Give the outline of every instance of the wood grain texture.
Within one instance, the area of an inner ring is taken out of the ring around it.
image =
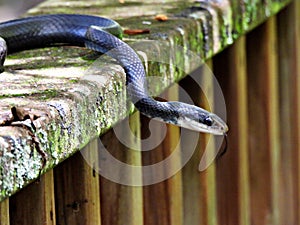
[[[299,170],[300,144],[300,71],[300,66],[299,62],[300,58],[300,5],[299,1],[295,1],[281,12],[277,15],[278,21],[279,64],[280,104],[280,112],[281,130],[280,134],[282,151],[280,155],[282,171],[281,190],[282,205],[281,209],[282,217],[282,224],[299,224],[300,219],[299,214],[300,209],[299,204],[300,199],[299,188],[300,175]]]
[[[184,224],[189,224],[193,225],[200,224],[217,224],[218,219],[217,216],[217,208],[215,170],[215,163],[211,164],[206,170],[199,172],[199,163],[203,156],[205,151],[213,153],[215,150],[212,139],[209,143],[209,138],[214,138],[210,135],[200,133],[199,136],[198,144],[192,157],[182,171],[183,176],[184,218]],[[180,82],[180,83],[186,90],[196,105],[200,106],[209,110],[213,110],[213,105],[209,105],[209,102],[213,104],[213,91],[211,71],[208,69],[212,67],[212,61],[208,60],[205,65],[198,68],[189,76]],[[182,145],[185,146],[189,145],[195,137],[191,136],[185,138]],[[202,91],[199,86],[199,85],[201,85]]]
[[[279,187],[280,168],[279,161],[280,146],[279,129],[278,94],[277,48],[276,31],[276,18],[272,17],[265,23],[258,27],[252,32],[247,35],[247,71],[249,114],[249,133],[250,169],[251,220],[253,225],[258,225],[271,224],[275,225],[280,224]]]
[[[246,73],[247,73],[245,37],[240,37],[233,45],[214,57],[214,72],[220,83],[226,102],[229,129],[228,136],[228,146],[227,153],[217,162],[217,174],[218,204],[219,220],[224,224],[231,224],[250,225],[249,178],[248,151],[248,123]]]
[[[41,177],[37,182],[30,185],[25,188],[10,198],[10,224],[12,225],[16,224],[33,225],[56,225],[55,216],[54,188],[53,177],[53,172],[52,170],[41,176]]]
[[[210,158],[214,158],[214,161],[212,163],[206,162],[210,164],[208,168],[203,171],[200,171],[199,177],[200,179],[200,188],[201,192],[199,205],[200,203],[202,217],[200,220],[200,224],[214,225],[218,224],[217,209],[217,203],[216,180],[216,165],[215,163],[217,159],[213,155],[220,149],[216,149],[215,143],[216,141],[216,137],[212,135],[206,134],[200,134],[200,144],[199,142],[201,158],[199,164],[203,160],[204,154],[208,154]],[[205,65],[201,69],[200,75],[201,77],[200,81],[203,95],[197,95],[201,98],[199,104],[204,108],[210,111],[214,112],[215,108],[215,89],[213,81],[213,75],[211,70],[213,67],[213,60],[207,60]]]
[[[215,163],[217,159],[216,157],[213,162],[205,171],[201,171],[199,175],[200,181],[201,198],[199,203],[201,208],[201,213],[202,217],[200,221],[201,224],[213,225],[218,224],[217,210],[216,173],[216,167]],[[199,104],[209,111],[214,112],[215,107],[214,94],[213,78],[210,73],[213,66],[212,60],[208,60],[205,64],[209,67],[204,66],[203,70],[201,73],[202,78],[201,79],[203,95],[199,98],[201,99]],[[201,156],[199,164],[206,153],[211,157],[214,152],[220,150],[215,148],[215,143],[216,139],[215,136],[207,134],[200,134],[200,144],[199,142]]]
[[[136,186],[137,187],[123,185],[109,180],[103,177],[100,177],[101,190],[100,194],[101,202],[101,209],[102,225],[108,225],[112,224],[117,225],[138,225],[143,224],[143,202],[142,187]],[[140,166],[141,164],[141,151],[131,150],[130,146],[126,146],[120,143],[112,130],[101,137],[101,141],[112,156],[126,164]],[[134,113],[129,119],[122,122],[118,125],[119,129],[123,129],[122,133],[124,137],[128,137],[130,141],[137,145],[140,145],[140,130],[139,113]],[[142,183],[142,174],[141,168],[137,168],[138,172],[125,174],[122,168],[113,165],[110,169],[121,178],[125,176],[129,179],[134,179],[137,183]],[[132,132],[137,137],[136,141],[129,136],[130,133],[123,123],[129,123]]]
[[[167,180],[168,184],[169,201],[170,219],[170,225],[181,225],[183,218],[183,210],[182,201],[183,203],[182,194],[182,176],[181,171],[179,171]],[[179,140],[180,136],[180,128],[173,126],[169,126],[169,131],[166,135],[165,141],[162,143],[163,151],[167,151],[170,155],[176,147],[181,148]],[[173,100],[178,100],[178,88],[174,87],[169,88],[165,94],[165,98]],[[169,170],[174,172],[176,169],[176,165],[181,163],[181,154],[180,150],[175,156],[174,163],[171,163]]]
[[[144,187],[144,225],[178,225],[182,224],[182,215],[183,211],[182,206],[182,188],[181,171],[177,172],[171,177],[160,182]],[[156,147],[151,148],[151,151],[143,152],[143,165],[153,165],[159,162],[163,162],[166,158],[172,154],[174,157],[172,161],[164,166],[163,166],[158,171],[156,166],[150,174],[144,174],[147,176],[160,177],[158,176],[166,177],[176,169],[174,168],[181,163],[181,158],[180,151],[174,151],[177,144],[180,150],[179,135],[179,128],[172,125],[166,125],[159,122],[153,122],[156,124],[151,131],[147,128],[150,122],[148,118],[142,117],[142,138],[148,138],[150,134],[154,139],[159,140],[163,137],[163,131],[161,130],[167,129],[166,134],[161,143]],[[178,99],[178,91],[176,87],[173,87],[161,95],[162,98],[176,100]],[[148,179],[148,177],[144,177],[144,179]]]
[[[206,217],[205,203],[207,200],[204,189],[202,191],[203,186],[198,169],[199,164],[201,156],[203,153],[203,145],[207,144],[207,140],[206,140],[204,135],[200,135],[197,146],[197,148],[189,161],[182,170],[183,188],[183,202],[184,214],[183,218],[184,224],[194,225],[198,224],[202,221],[206,220],[207,216]],[[180,81],[180,85],[186,90],[188,94],[197,105],[201,105],[200,99],[202,99],[203,95],[197,84],[188,76],[186,78]],[[194,137],[189,136],[184,138],[182,142],[182,146],[186,146],[189,145]],[[199,72],[198,70],[193,73]],[[181,99],[183,98],[181,95]]]
[[[78,224],[79,225],[100,224],[100,212],[99,185],[98,174],[93,169],[90,164],[88,164],[79,152],[55,168],[55,182],[57,217],[57,224],[63,225],[67,225],[71,224],[74,225]],[[94,140],[86,147],[94,159],[96,164],[97,158],[97,140]]]
[[[10,225],[9,218],[10,218],[9,213],[9,200],[8,198],[4,200],[0,203],[0,225]]]

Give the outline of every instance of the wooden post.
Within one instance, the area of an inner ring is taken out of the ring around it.
[[[270,224],[277,225],[281,224],[279,213],[279,190],[280,164],[279,160],[280,146],[279,127],[278,94],[277,48],[276,31],[276,18],[272,17],[265,23],[258,27],[247,36],[247,71],[249,114],[249,129],[248,133],[250,157],[250,172],[251,220],[253,225],[261,225]]]
[[[55,215],[54,189],[53,176],[53,172],[52,170],[41,176],[39,181],[30,185],[14,195],[10,199],[10,219],[11,225],[17,224],[32,225],[38,225],[45,224],[54,225],[56,224]]]
[[[143,202],[142,187],[128,186],[111,181],[103,177],[100,177],[101,191],[101,209],[102,225],[109,225],[113,224],[118,225],[138,225],[143,224]],[[112,156],[124,163],[130,165],[141,166],[141,152],[137,151],[131,150],[129,146],[126,146],[120,143],[112,130],[101,137],[101,141]],[[125,137],[128,133],[129,140],[136,145],[140,145],[140,130],[139,113],[136,113],[129,117],[129,121],[132,133],[136,135],[137,139],[133,140],[129,135],[129,131],[124,129],[123,133]],[[121,168],[115,167],[112,165],[113,172],[119,175],[121,178],[125,176],[130,179],[133,179],[140,184],[142,180],[141,167],[139,170],[141,171],[134,174],[124,174]],[[128,121],[123,121],[118,125],[121,130],[122,128],[122,123],[128,123]]]
[[[218,78],[226,100],[227,115],[229,128],[228,137],[228,148],[226,154],[217,161],[217,178],[218,200],[219,221],[222,221],[222,224],[231,224],[250,225],[249,180],[248,149],[248,125],[247,102],[247,97],[246,74],[247,70],[245,46],[245,37],[240,37],[233,45],[214,57],[214,73]]]
[[[0,203],[0,225],[10,225],[9,217],[10,219],[9,212],[9,200],[8,198],[4,200]]]
[[[207,146],[209,138],[213,138],[212,136],[205,134],[199,134],[199,139],[197,149],[195,149],[194,155],[183,169],[183,185],[184,207],[184,224],[194,225],[199,224],[207,224],[211,225],[218,224],[216,198],[215,163],[211,164],[206,170],[199,172],[199,164],[203,156],[205,149],[212,153],[215,151],[214,146]],[[205,88],[207,90],[201,90],[196,82],[192,80],[188,77],[180,82],[182,86],[186,88],[186,90],[195,103],[197,105],[208,109],[209,110],[213,110],[213,106],[208,104],[207,98],[213,103],[213,83],[210,75],[204,74],[209,72],[208,67],[212,68],[212,61],[208,60],[205,65],[200,67],[194,71],[195,75],[199,77],[199,81],[202,85],[201,88]],[[193,137],[191,137],[184,140],[183,146],[187,145],[191,142]],[[210,144],[214,144],[211,140]]]
[[[168,186],[167,192],[169,196],[168,197],[168,201],[170,213],[170,225],[181,225],[183,218],[183,209],[182,202],[183,204],[182,193],[182,175],[180,170],[176,174],[167,180]],[[163,147],[163,151],[167,153],[167,154],[171,154],[174,150],[176,146],[181,147],[179,141],[180,134],[180,130],[178,127],[170,125],[164,142],[162,143]],[[166,99],[177,96],[174,100],[178,100],[178,89],[174,86],[169,88],[165,94]],[[181,162],[181,157],[180,152],[176,156],[176,162],[170,165],[170,170],[174,170],[174,165]]]
[[[158,224],[171,225],[182,225],[182,188],[181,173],[180,171],[167,180],[144,187],[144,213],[145,217],[144,222],[145,225],[154,225]],[[179,142],[179,128],[171,125],[160,124],[154,128],[151,133],[147,132],[149,119],[144,117],[142,119],[142,137],[146,138],[150,135],[154,135],[157,141],[163,134],[163,133],[159,126],[159,125],[166,126],[167,132],[161,144],[150,151],[143,153],[143,165],[152,165],[156,163],[161,162],[172,153]],[[167,165],[167,167],[161,167],[161,171],[156,171],[162,174],[166,174],[170,171],[174,170],[174,166],[181,162],[180,154],[177,154],[174,161]],[[163,98],[175,100],[178,98],[178,91],[176,87],[172,87],[162,95]],[[147,180],[147,177],[143,178]]]
[[[201,143],[199,143],[193,155],[189,161],[182,170],[183,200],[183,206],[184,210],[183,219],[183,224],[187,224],[192,225],[200,224],[200,221],[203,221],[204,214],[207,214],[204,212],[203,205],[205,208],[206,202],[201,202],[206,195],[204,195],[202,189],[201,180],[199,177],[198,167],[199,165],[201,153],[204,151],[199,147]],[[200,105],[201,91],[197,85],[191,80],[189,76],[184,79],[180,81],[180,85],[184,88],[195,103],[196,104]],[[182,146],[188,145],[193,137],[186,137],[183,141]],[[200,138],[200,141],[206,144],[206,140]]]
[[[281,144],[282,150],[280,155],[282,168],[281,192],[282,204],[281,211],[283,215],[282,218],[282,224],[300,224],[299,205],[300,197],[300,193],[299,189],[300,185],[300,174],[299,170],[300,156],[300,75],[300,66],[299,62],[300,58],[300,5],[299,1],[295,1],[291,4],[278,15],[278,33],[279,55],[279,70],[280,98]]]
[[[200,218],[200,224],[214,225],[218,224],[217,209],[216,174],[216,167],[215,160],[218,158],[216,157],[212,163],[205,171],[200,171],[199,177],[200,179],[200,203],[199,201],[201,212],[202,218]],[[213,78],[210,73],[212,73],[213,64],[212,60],[208,60],[205,65],[202,69],[201,80],[204,90],[201,90],[207,95],[198,95],[200,98],[200,105],[204,108],[210,111],[214,112],[215,106],[208,103],[215,104],[214,99],[214,88]],[[215,138],[213,135],[205,134],[200,134],[200,141],[199,146],[201,156],[200,163],[205,154],[209,154],[210,159],[214,153],[219,150],[215,146]],[[210,137],[212,140],[209,141]]]
[[[57,223],[62,225],[67,224],[79,225],[84,224],[101,224],[100,219],[100,212],[99,185],[98,174],[94,171],[92,166],[86,162],[79,152],[55,168],[55,172],[57,212]],[[89,154],[94,154],[95,164],[97,161],[97,140],[93,140],[84,150],[92,152]]]

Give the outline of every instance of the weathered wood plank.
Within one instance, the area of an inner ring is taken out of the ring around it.
[[[32,184],[28,186],[18,193],[10,198],[10,224],[12,225],[16,224],[33,225],[47,224],[48,225],[56,225],[55,214],[54,189],[53,176],[53,171],[51,170],[42,176],[37,182]]]
[[[178,225],[182,224],[182,215],[183,211],[182,206],[182,187],[181,172],[179,171],[170,178],[144,187],[144,213],[145,217],[144,222],[145,225]],[[157,147],[153,146],[148,152],[143,152],[143,165],[154,165],[159,162],[163,161],[174,152],[176,146],[180,149],[179,136],[179,128],[172,125],[165,125],[159,122],[151,121],[156,124],[149,132],[148,128],[149,122],[149,118],[142,117],[142,138],[148,138],[150,134],[156,141],[161,139],[164,135],[164,130],[167,129],[166,134],[161,143]],[[151,174],[145,173],[144,176],[147,176],[159,177],[157,173],[163,174],[161,176],[167,178],[168,174],[176,171],[175,167],[181,163],[180,151],[176,151],[175,156],[172,161],[164,166],[160,167],[160,170],[153,169]],[[177,87],[173,87],[161,95],[162,98],[176,100],[178,99],[178,92]],[[144,180],[150,178],[148,177],[144,177]],[[146,145],[142,146],[146,148]]]
[[[9,200],[8,198],[6,199],[0,203],[0,225],[10,225],[9,218],[10,218],[9,211]]]
[[[247,36],[247,71],[249,114],[249,140],[250,162],[250,172],[251,220],[253,225],[261,225],[267,224],[280,225],[279,206],[279,179],[280,175],[279,162],[280,141],[279,134],[278,91],[277,51],[276,30],[276,20],[273,16],[265,23],[257,28]]]
[[[99,187],[99,183],[98,174],[93,169],[89,163],[87,163],[80,153],[76,153],[76,154],[55,168],[55,184],[57,212],[57,223],[61,225],[72,224],[101,224],[100,219],[100,210]],[[97,140],[94,140],[86,147],[85,151],[89,151],[96,164],[97,162]]]
[[[182,175],[180,170],[176,174],[167,180],[168,184],[167,195],[168,193],[170,216],[170,225],[181,225],[183,220],[182,191]],[[181,148],[179,141],[180,135],[180,129],[175,126],[168,126],[169,131],[166,135],[165,140],[162,144],[164,153],[165,151],[168,155],[172,153],[176,147]],[[178,100],[178,87],[174,86],[169,88],[167,92],[162,96],[167,99]],[[176,159],[170,166],[169,170],[175,170],[175,166],[181,163],[181,155],[179,151],[176,155]]]
[[[119,225],[138,225],[143,224],[143,200],[142,187],[127,186],[117,181],[114,182],[100,176],[101,192],[100,191],[101,199],[101,209],[102,225],[108,225],[112,224]],[[129,183],[141,184],[142,182],[141,164],[141,152],[138,150],[131,150],[130,146],[126,146],[120,143],[118,137],[114,134],[113,129],[101,137],[101,141],[102,143],[112,156],[121,161],[127,165],[134,165],[138,167],[132,173],[124,171],[122,168],[117,165],[111,165],[110,170],[114,173],[118,175],[122,182],[125,177]],[[140,144],[140,132],[139,113],[135,113],[126,120],[117,125],[120,130],[124,138],[128,138],[129,142],[139,148]],[[131,128],[131,132],[138,138],[136,139],[130,138],[130,131],[126,127],[127,122]],[[102,158],[100,154],[100,160],[107,160]]]
[[[249,180],[248,149],[248,125],[247,102],[246,69],[247,70],[246,60],[245,43],[245,37],[241,37],[230,47],[214,57],[214,73],[217,77],[220,83],[226,102],[229,129],[228,136],[228,148],[227,153],[217,162],[217,172],[218,202],[219,220],[224,224],[235,224],[250,225]]]
[[[200,202],[197,204],[200,204],[202,217],[200,220],[200,224],[214,225],[218,224],[217,210],[216,173],[215,161],[204,171],[200,171],[199,177],[200,179],[200,191],[201,189],[200,198]],[[207,60],[205,65],[201,68],[201,79],[200,79],[202,91],[202,95],[200,94],[199,104],[204,108],[210,111],[214,112],[214,96],[214,86],[212,74],[213,62],[212,60]],[[215,153],[218,149],[217,150],[215,144],[216,138],[212,135],[204,134],[200,134],[200,148],[201,156],[200,163],[206,155],[203,154],[208,154],[209,158],[213,158]]]
[[[200,224],[200,221],[203,220],[203,214],[204,214],[202,205],[205,205],[205,202],[202,202],[203,198],[201,180],[199,177],[198,167],[200,161],[201,153],[203,153],[203,149],[200,149],[200,143],[197,144],[197,150],[193,154],[191,158],[185,166],[183,167],[182,172],[183,197],[183,211],[184,209],[183,218],[183,224],[195,225]],[[193,82],[188,77],[180,81],[180,84],[187,92],[192,98],[195,103],[198,104],[200,99],[199,95],[200,95],[199,87],[195,86]],[[182,146],[189,145],[193,137],[187,136],[182,141]],[[205,139],[200,137],[200,142],[204,142],[206,143]]]
[[[280,90],[280,117],[281,125],[280,134],[282,151],[280,156],[282,169],[281,191],[282,205],[281,209],[282,215],[282,224],[299,224],[299,214],[300,210],[299,206],[300,196],[299,185],[300,178],[299,168],[300,146],[300,80],[300,66],[299,62],[300,58],[300,5],[299,1],[295,1],[290,5],[278,14],[278,34],[279,54],[280,58],[279,63],[279,70],[280,74],[279,78]]]
[[[215,163],[211,164],[206,170],[199,172],[198,170],[201,159],[203,160],[205,150],[211,153],[215,152],[214,141],[208,139],[213,137],[206,134],[199,134],[199,138],[197,147],[191,159],[183,169],[183,185],[184,207],[184,224],[196,225],[197,224],[217,224],[217,213],[216,196]],[[210,70],[207,68],[212,67],[212,61],[208,60],[205,65],[198,68],[191,75],[193,78],[186,78],[180,82],[185,89],[196,104],[209,110],[213,110],[213,106],[208,104],[208,102],[213,103],[213,84]],[[188,146],[192,142],[193,136],[184,138],[182,146]],[[199,85],[203,88],[201,91]],[[194,79],[195,76],[196,82]]]
[[[199,177],[198,167],[203,150],[200,145],[202,142],[207,143],[202,134],[199,141],[199,142],[191,158],[185,166],[183,167],[182,172],[183,197],[183,207],[184,211],[183,218],[183,224],[195,225],[200,223],[201,220],[203,220],[203,214],[204,214],[202,205],[205,205],[205,202],[202,202],[203,198],[201,180]],[[190,80],[188,75],[188,77],[180,81],[180,85],[184,88],[191,97],[196,104],[200,103],[199,99],[201,94],[199,88]],[[182,141],[182,146],[187,146],[191,142],[193,137],[187,136]]]

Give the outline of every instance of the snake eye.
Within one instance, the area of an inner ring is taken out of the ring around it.
[[[204,124],[208,126],[211,126],[213,124],[213,120],[209,117],[206,117],[203,121]]]

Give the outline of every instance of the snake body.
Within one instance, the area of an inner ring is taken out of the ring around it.
[[[30,17],[9,21],[0,24],[0,63],[4,63],[6,54],[10,54],[16,52],[28,49],[38,48],[60,44],[65,44],[75,46],[81,46],[103,53],[107,54],[118,61],[124,69],[126,73],[126,83],[127,91],[132,101],[140,112],[146,116],[193,130],[218,135],[224,135],[228,129],[226,123],[216,115],[198,107],[180,102],[160,102],[155,100],[149,96],[145,87],[146,79],[146,75],[143,65],[138,56],[133,49],[121,40],[122,34],[122,30],[119,24],[112,20],[105,18],[87,15],[63,14],[55,14]]]

